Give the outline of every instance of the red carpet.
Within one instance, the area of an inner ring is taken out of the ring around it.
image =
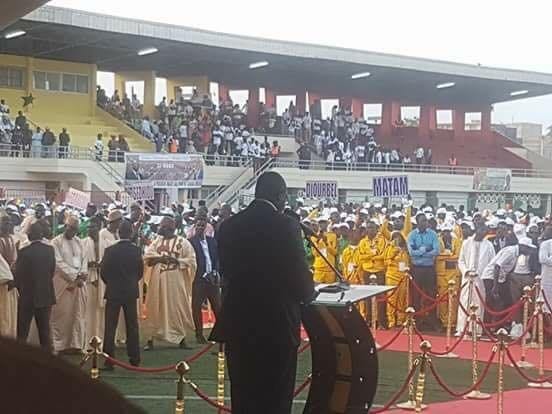
[[[504,392],[504,414],[516,414],[521,413],[542,414],[551,412],[552,396],[552,390],[526,389],[516,390]],[[430,414],[464,414],[468,413],[485,414],[493,414],[497,413],[497,405],[496,394],[490,400],[455,400],[447,402],[430,404],[428,408],[422,412]],[[392,410],[396,413],[400,410]]]
[[[462,341],[454,351],[454,353],[463,359],[471,359],[472,352],[471,349],[471,340],[467,339]],[[408,338],[406,334],[401,334],[386,350],[399,351],[408,352]],[[445,352],[445,336],[424,335],[424,338],[430,341],[433,350],[437,352]],[[487,362],[494,344],[490,342],[479,341],[478,346],[478,360]],[[379,345],[386,345],[396,334],[396,330],[381,331],[378,329],[376,338]],[[537,366],[539,358],[539,354],[537,349],[527,349],[527,360]],[[546,370],[552,370],[552,349],[545,349],[545,361],[544,366]],[[521,347],[518,345],[511,345],[509,348],[518,361],[521,354]],[[415,354],[419,352],[420,339],[416,336],[414,338],[414,348]],[[454,344],[457,339],[453,337],[450,342]],[[550,396],[552,404],[552,392]]]

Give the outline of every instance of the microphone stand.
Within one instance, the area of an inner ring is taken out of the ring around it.
[[[308,244],[321,256],[324,261],[331,269],[335,274],[338,280],[338,282],[324,287],[317,290],[322,293],[338,293],[346,291],[350,289],[350,285],[343,276],[338,270],[328,259],[320,250],[316,245],[304,231],[303,233],[304,237]]]

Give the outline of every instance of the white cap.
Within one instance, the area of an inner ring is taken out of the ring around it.
[[[519,237],[523,237],[526,233],[526,226],[522,224],[518,223],[516,223],[513,228],[513,231],[515,235],[519,238]]]
[[[453,226],[449,223],[444,222],[439,228],[442,231],[451,231],[453,230]]]
[[[504,209],[499,209],[496,211],[496,215],[499,216],[505,216],[506,214],[506,210]]]
[[[447,210],[446,209],[441,207],[442,208],[437,209],[436,215],[437,213],[437,215],[444,214],[446,215],[447,214]]]
[[[426,207],[422,210],[424,213],[431,213],[433,212],[433,208],[430,206],[428,206]]]
[[[426,215],[426,217],[428,220],[434,218],[434,217],[433,213],[429,212],[428,212],[424,215]]]
[[[339,213],[339,210],[335,207],[333,207],[329,209],[329,212],[330,214],[335,213]]]
[[[386,206],[385,208],[384,206],[381,210],[382,215],[383,214],[386,214],[387,210]]]
[[[509,217],[507,217],[505,221],[507,225],[509,225],[514,226],[515,224],[515,222]]]
[[[364,208],[360,210],[361,215],[362,214],[367,214],[365,215],[369,214],[368,210]]]
[[[349,225],[345,223],[340,223],[339,226],[340,228],[344,228],[349,229]]]
[[[347,217],[347,213],[346,212],[342,212],[340,215],[340,218],[345,219]]]
[[[493,217],[486,223],[488,227],[492,229],[496,229],[497,228],[499,223],[499,219],[497,217]]]
[[[403,217],[404,215],[403,213],[399,211],[397,211],[393,212],[390,216],[390,218],[396,219],[397,218]]]
[[[325,222],[329,221],[329,217],[325,215],[322,215],[317,218],[317,222],[318,222],[327,221]]]

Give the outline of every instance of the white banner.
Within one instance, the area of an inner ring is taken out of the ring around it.
[[[337,181],[307,181],[305,188],[305,198],[314,199],[338,199],[338,186]]]
[[[373,197],[404,197],[408,196],[409,192],[408,176],[404,175],[398,176],[381,176],[373,177]]]
[[[84,210],[90,202],[91,198],[91,194],[88,192],[83,192],[74,188],[70,187],[65,194],[65,204],[78,209]]]
[[[154,188],[152,183],[148,181],[149,182],[129,182],[125,183],[125,190],[128,195],[135,201],[149,201],[154,200]]]

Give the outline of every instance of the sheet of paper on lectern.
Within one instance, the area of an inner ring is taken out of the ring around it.
[[[316,300],[311,303],[315,305],[336,306],[347,306],[351,304],[374,296],[380,295],[386,292],[393,290],[396,286],[384,286],[376,285],[378,286],[366,285],[350,285],[350,289],[342,292],[334,293],[320,293],[316,299]],[[317,291],[328,284],[320,284],[316,286]]]

